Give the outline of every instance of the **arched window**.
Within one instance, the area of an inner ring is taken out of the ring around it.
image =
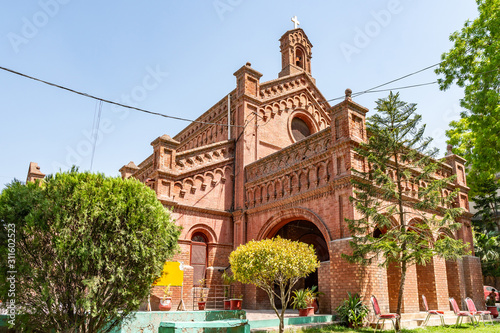
[[[311,135],[311,130],[308,125],[305,121],[295,116],[292,120],[291,124],[292,134],[295,140],[297,141],[301,140],[310,135]]]
[[[202,232],[197,232],[192,235],[191,240],[191,265],[193,268],[193,281],[196,286],[201,279],[205,279],[205,275],[207,266],[207,238]]]
[[[303,69],[304,69],[304,54],[300,48],[296,48],[295,55],[295,65]]]

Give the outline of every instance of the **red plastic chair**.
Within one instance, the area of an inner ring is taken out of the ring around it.
[[[466,303],[468,310],[474,317],[478,316],[482,319],[484,326],[485,324],[484,317],[487,316],[489,316],[490,321],[493,326],[494,324],[492,318],[491,312],[489,311],[479,311],[476,309],[474,301],[471,298],[467,297],[466,299]]]
[[[468,317],[472,319],[471,320],[475,328],[475,321],[474,317],[470,312],[466,311],[460,311],[460,310],[456,301],[453,297],[450,297],[449,300],[451,305],[454,312],[457,317],[456,327],[458,327],[459,322],[459,320],[461,325],[464,317]]]
[[[380,320],[384,321],[382,323],[382,326],[387,318],[388,319],[391,320],[395,332],[397,332],[396,329],[396,324],[400,319],[400,315],[393,313],[382,314],[377,300],[375,296],[371,295],[371,301],[375,314],[376,315],[378,320],[374,329],[374,333],[375,331],[376,333]]]
[[[438,315],[440,318],[442,326],[445,326],[444,315],[444,311],[436,310],[429,310],[428,304],[424,295],[422,295],[422,298],[425,309],[427,313],[427,316],[422,325],[422,327],[424,327],[428,324],[429,318],[430,320],[431,315]]]

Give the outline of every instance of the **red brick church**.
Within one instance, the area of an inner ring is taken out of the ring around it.
[[[353,218],[356,214],[348,199],[352,192],[350,181],[352,168],[362,169],[366,167],[352,149],[358,142],[366,140],[365,119],[368,109],[354,102],[348,89],[342,102],[331,107],[317,87],[311,71],[312,45],[302,28],[296,28],[285,33],[280,39],[282,68],[275,80],[260,82],[261,74],[247,63],[235,72],[236,87],[173,138],[165,134],[152,141],[152,154],[138,165],[131,162],[120,169],[123,178],[134,177],[151,187],[165,207],[172,207],[174,219],[183,229],[179,242],[182,252],[174,259],[184,263],[184,298],[189,304],[192,285],[204,277],[209,285],[221,284],[221,272],[229,266],[228,256],[238,245],[279,235],[314,245],[322,267],[300,284],[304,286],[317,285],[321,292],[320,309],[323,313],[331,312],[349,292],[359,292],[367,299],[372,294],[376,295],[384,311],[395,311],[400,274],[395,266],[387,269],[376,266],[365,268],[347,264],[341,257],[341,253],[349,251],[349,233],[344,218]],[[452,296],[459,300],[468,296],[474,297],[476,304],[482,304],[482,278],[479,258],[466,255],[460,262],[449,262],[437,257],[427,266],[413,266],[408,269],[404,301],[404,312],[419,312],[422,308],[420,295],[425,294],[431,308],[449,310],[448,296]],[[453,188],[460,188],[459,203],[468,212],[467,188],[462,158],[449,153],[441,176],[458,174]],[[239,286],[244,296],[244,309],[270,308],[266,294],[251,285]],[[460,220],[464,227],[454,236],[472,244],[470,214],[466,214]]]

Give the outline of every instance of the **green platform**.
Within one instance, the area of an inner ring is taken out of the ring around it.
[[[226,331],[224,332],[229,333],[250,333],[250,327],[247,319],[227,319],[225,320],[204,321],[198,322],[163,322],[160,324],[159,333],[175,333],[198,332],[206,333]]]
[[[217,311],[169,311],[135,312],[133,318],[115,329],[111,333],[131,333],[140,332],[144,333],[191,332],[207,332],[224,331],[232,333],[248,333],[250,329],[269,328],[278,328],[279,322],[278,318],[273,319],[257,320],[247,321],[246,312],[243,310],[226,311],[221,310]],[[309,317],[285,317],[285,325],[297,325],[330,322],[334,320],[334,316],[330,315],[317,315]],[[5,315],[0,315],[0,332],[6,332]]]
[[[284,326],[291,325],[297,325],[317,323],[322,323],[331,322],[335,319],[333,315],[314,315],[316,316],[304,317],[284,317]],[[277,319],[255,320],[249,321],[250,329],[262,328],[279,327],[279,319],[275,318]]]
[[[166,331],[160,331],[160,327],[161,323],[178,322],[202,322],[221,321],[235,319],[246,319],[246,312],[241,310],[227,311],[219,310],[221,311],[166,311],[136,312],[134,318],[126,323],[115,329],[112,333],[134,333],[136,332],[149,333],[168,332]],[[195,332],[200,330],[188,330],[191,332]]]

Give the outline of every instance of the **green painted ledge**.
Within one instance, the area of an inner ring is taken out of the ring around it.
[[[314,315],[316,316],[304,317],[289,317],[284,319],[284,325],[296,325],[312,323],[320,323],[331,322],[335,319],[333,315]],[[277,327],[279,326],[279,319],[275,318],[277,319],[259,320],[249,321],[250,327],[252,329],[258,328]]]
[[[219,311],[150,311],[152,312],[142,311],[134,312],[134,316],[114,329],[111,333],[134,333],[138,332],[147,333],[158,333],[161,322],[172,322],[176,321],[183,322],[194,321],[199,322],[219,320],[238,319],[246,319],[246,312],[242,310],[221,310]],[[0,332],[5,332],[7,325],[7,315],[0,315]]]
[[[212,332],[220,332],[221,329],[224,329],[226,333],[250,333],[250,327],[247,319],[227,319],[225,320],[204,321],[200,322],[162,322],[158,331],[160,333],[174,333],[197,332],[209,333]]]
[[[219,320],[240,319],[246,319],[246,312],[242,310],[222,310],[218,311],[162,311],[140,312],[135,312],[134,318],[124,323],[119,327],[112,331],[111,333],[133,333],[137,332],[150,333],[158,333],[161,322],[202,322]]]

